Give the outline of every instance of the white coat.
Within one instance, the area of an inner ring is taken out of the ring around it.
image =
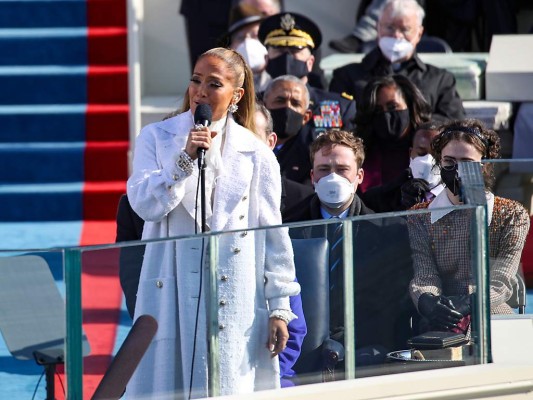
[[[225,233],[219,236],[217,272],[219,342],[220,384],[222,394],[243,393],[279,387],[278,360],[271,358],[267,347],[269,309],[290,309],[288,297],[299,293],[299,286],[295,281],[292,247],[285,227],[276,229]],[[137,296],[136,315],[151,314],[158,322],[158,332],[127,387],[127,398],[188,398],[194,346],[193,389],[192,397],[207,397],[206,297],[213,295],[205,285],[208,271],[201,239],[193,236],[187,239],[147,244]],[[145,222],[142,240],[190,235],[195,232],[195,213],[194,194],[196,190],[198,171],[196,165],[191,176],[187,178],[175,164],[194,122],[189,111],[167,120],[149,125],[143,129],[137,140],[133,164],[133,173],[127,184],[128,197],[133,208]],[[279,166],[271,150],[251,133],[228,116],[225,142],[222,152],[224,169],[215,186],[213,200],[213,214],[209,224],[211,231],[240,230],[281,224],[280,206],[281,188]],[[198,301],[202,263],[204,265],[201,301]],[[195,333],[198,306],[198,327]]]

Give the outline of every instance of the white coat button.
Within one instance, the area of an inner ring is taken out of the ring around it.
[[[219,324],[219,330],[223,330],[225,327],[225,325],[223,324]]]
[[[241,220],[243,220],[245,217],[245,215],[240,215],[239,218]]]
[[[233,251],[233,253],[237,254],[240,253],[241,249],[239,248],[234,248]]]
[[[241,233],[240,236],[242,237],[246,237],[248,233],[249,232],[245,231]]]
[[[222,275],[221,278],[222,281],[228,281],[229,277],[228,275]]]
[[[163,282],[159,280],[157,280],[156,283],[155,282],[157,288],[162,288],[163,286]]]
[[[245,196],[242,198],[242,201],[246,201],[248,198],[249,197]]]
[[[219,301],[219,305],[221,306],[225,306],[227,304],[226,300],[222,299]]]

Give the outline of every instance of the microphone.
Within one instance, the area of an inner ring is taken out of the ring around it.
[[[196,126],[202,126],[207,127],[211,123],[212,119],[212,111],[211,107],[207,104],[199,104],[195,110],[194,119]],[[199,168],[202,168],[204,164],[204,160],[206,148],[198,148],[197,152],[198,156],[198,160]]]

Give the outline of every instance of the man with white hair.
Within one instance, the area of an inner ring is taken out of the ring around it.
[[[330,84],[330,91],[341,93],[348,93],[355,96],[356,101],[360,100],[364,87],[372,78],[395,74],[400,74],[409,78],[421,91],[432,108],[433,119],[437,120],[456,119],[464,119],[464,111],[461,100],[455,88],[455,77],[447,71],[425,63],[416,55],[416,47],[422,36],[424,29],[422,24],[425,13],[423,8],[414,0],[387,0],[382,9],[378,23],[378,46],[365,56],[361,62],[347,65],[334,70],[332,80]]]

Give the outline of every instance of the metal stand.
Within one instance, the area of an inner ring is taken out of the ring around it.
[[[60,349],[52,349],[45,351],[34,351],[34,356],[36,363],[43,366],[45,370],[46,390],[46,400],[55,400],[55,380],[56,368],[58,364],[64,364],[64,352]]]
[[[203,234],[207,231],[206,218],[206,201],[205,178],[205,157],[201,155],[198,159],[198,166],[200,174],[200,180],[201,202],[201,228]]]

